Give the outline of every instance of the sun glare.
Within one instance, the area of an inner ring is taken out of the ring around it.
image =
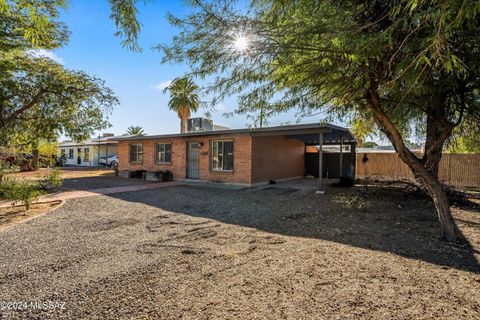
[[[235,48],[239,51],[244,51],[247,49],[248,45],[248,41],[246,37],[244,36],[238,36],[235,40],[235,44],[234,42]]]

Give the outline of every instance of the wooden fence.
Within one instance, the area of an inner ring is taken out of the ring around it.
[[[356,153],[356,177],[361,178],[367,177],[372,179],[387,180],[413,180],[413,175],[407,165],[400,159],[396,153],[367,152],[366,154],[368,159],[367,163],[362,161],[364,157],[365,153]],[[456,187],[472,187],[476,188],[480,187],[480,154],[454,154],[444,153],[440,162],[439,175],[440,180],[449,185]]]

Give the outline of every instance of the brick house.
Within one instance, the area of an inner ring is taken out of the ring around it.
[[[338,144],[351,146],[351,155],[345,154],[341,158],[346,163],[354,164],[354,151],[355,141],[347,129],[327,124],[303,124],[252,129],[212,130],[214,129],[191,131],[181,134],[173,134],[127,137],[118,139],[119,171],[134,171],[143,170],[151,172],[168,170],[172,172],[175,180],[190,179],[215,182],[238,184],[250,186],[267,183],[273,180],[278,181],[303,177],[308,172],[306,152],[307,146],[316,146],[320,155],[323,149],[318,146]],[[313,166],[322,167],[323,156],[317,156]],[[354,169],[348,169],[343,172],[349,171],[348,175],[353,176]],[[338,174],[342,177],[342,168]]]

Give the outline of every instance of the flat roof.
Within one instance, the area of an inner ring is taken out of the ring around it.
[[[58,148],[59,147],[80,146],[84,146],[95,145],[93,146],[99,145],[114,144],[118,144],[118,138],[120,137],[124,138],[127,137],[131,137],[131,135],[119,135],[117,136],[109,136],[103,137],[103,136],[99,138],[98,137],[90,138],[82,142],[83,141],[62,141],[57,143]]]
[[[313,123],[309,124],[289,125],[258,128],[231,129],[225,130],[220,130],[193,132],[174,134],[152,135],[121,137],[117,138],[118,141],[125,141],[152,139],[181,138],[185,138],[203,136],[214,136],[227,135],[246,134],[256,136],[285,135],[294,139],[298,139],[310,144],[318,143],[318,133],[324,133],[324,143],[333,143],[343,137],[345,143],[351,143],[355,141],[350,131],[346,128],[330,124],[320,123]]]

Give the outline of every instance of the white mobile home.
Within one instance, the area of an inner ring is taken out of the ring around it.
[[[69,141],[65,141],[59,142],[57,147],[59,156],[65,155],[66,161],[65,166],[74,166],[95,167],[99,165],[99,160],[104,159],[104,164],[107,158],[118,155],[118,143],[115,139],[120,137],[105,133],[101,137],[89,139],[83,142]]]

